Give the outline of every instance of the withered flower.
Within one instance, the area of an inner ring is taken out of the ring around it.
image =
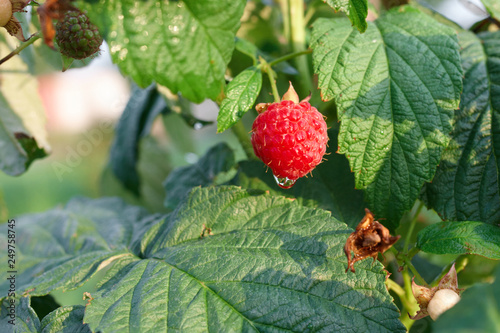
[[[391,236],[388,229],[374,219],[374,216],[369,209],[365,209],[365,215],[354,231],[348,238],[344,247],[344,251],[348,260],[348,265],[346,272],[350,269],[353,272],[355,272],[354,263],[369,257],[371,257],[376,260],[378,253],[383,253],[391,247],[401,236]],[[351,258],[351,250],[355,254]]]
[[[460,295],[463,290],[458,288],[458,284],[457,273],[455,268],[455,264],[453,264],[449,271],[440,281],[437,287],[429,288],[417,285],[413,280],[412,283],[412,292],[419,305],[420,309],[415,316],[410,316],[411,319],[415,320],[423,318],[429,315],[434,321],[439,315],[453,306],[460,300]]]
[[[16,12],[23,12],[25,7],[32,1],[30,0],[0,0],[0,26],[5,28],[9,34],[17,38],[21,41],[27,41],[24,37],[20,22],[12,15]]]

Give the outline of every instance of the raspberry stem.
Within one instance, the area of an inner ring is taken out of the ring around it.
[[[306,51],[306,33],[304,21],[304,0],[287,0],[289,4],[290,25],[290,38],[289,42],[293,52],[299,52]],[[298,58],[294,60],[301,79],[298,82],[302,89],[302,95],[306,95],[308,92],[312,92],[313,90],[309,66],[307,58]],[[300,90],[298,95],[301,95]]]
[[[280,97],[277,89],[275,77],[273,70],[272,70],[269,66],[268,71],[266,71],[270,81],[271,86],[274,99],[275,102],[280,102]]]
[[[406,237],[403,248],[403,250],[406,254],[408,252],[408,248],[411,237],[419,215],[424,205],[421,201],[410,223],[410,226],[406,235]]]
[[[279,63],[285,61],[292,59],[299,56],[308,54],[312,53],[312,49],[307,49],[307,50],[291,53],[276,59],[268,63],[270,67],[271,66],[274,66]]]
[[[24,43],[23,43],[18,47],[6,56],[4,58],[0,59],[0,65],[2,64],[16,55],[17,55],[23,50],[40,38],[41,36],[40,32],[36,32]]]
[[[270,84],[271,86],[274,99],[275,102],[279,102],[282,100],[281,99],[278,92],[276,84],[276,74],[269,63],[263,58],[259,57],[260,64],[259,66],[263,72],[265,72],[269,78]]]

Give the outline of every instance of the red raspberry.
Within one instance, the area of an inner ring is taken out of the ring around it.
[[[283,188],[289,188],[293,186],[296,180],[310,172],[321,162],[325,152],[328,139],[326,123],[321,113],[309,104],[307,99],[299,103],[298,96],[290,83],[289,89],[280,102],[269,104],[260,104],[255,107],[259,113],[253,124],[252,131],[252,143],[255,153],[264,163],[270,167],[279,185]]]

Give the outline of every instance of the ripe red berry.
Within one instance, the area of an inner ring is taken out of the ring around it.
[[[291,188],[297,179],[312,171],[322,160],[325,153],[328,139],[326,123],[321,113],[306,100],[300,102],[296,93],[291,84],[289,89],[280,102],[269,104],[259,104],[256,108],[259,113],[253,124],[252,131],[252,143],[255,154],[266,164],[270,167],[279,185],[284,188]]]

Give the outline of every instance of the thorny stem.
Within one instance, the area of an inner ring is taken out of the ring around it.
[[[23,50],[33,43],[41,37],[41,33],[40,32],[36,32],[24,43],[22,44],[6,56],[4,58],[0,59],[0,65],[4,63],[8,60],[17,55]]]
[[[254,153],[252,144],[250,140],[249,136],[241,120],[231,127],[231,129],[233,133],[237,138],[241,145],[248,159],[257,159],[257,158]]]

